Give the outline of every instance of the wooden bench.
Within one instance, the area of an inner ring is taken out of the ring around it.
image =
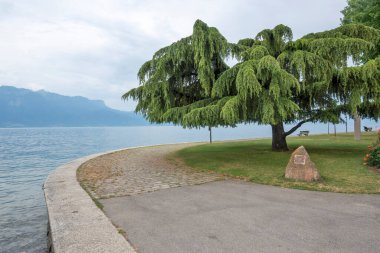
[[[372,127],[368,127],[364,126],[364,130],[365,132],[369,132],[372,131]]]
[[[299,136],[308,136],[309,135],[309,131],[300,131],[298,135]]]

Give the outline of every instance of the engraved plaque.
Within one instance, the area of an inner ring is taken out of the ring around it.
[[[295,155],[294,158],[294,164],[303,165],[305,165],[306,157],[305,155]]]

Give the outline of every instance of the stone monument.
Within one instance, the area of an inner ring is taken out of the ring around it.
[[[316,168],[315,164],[311,161],[309,156],[306,150],[303,146],[301,146],[298,148],[293,152],[286,168],[285,174],[285,178],[303,181],[310,182],[314,181],[318,181],[320,180],[320,176],[318,171]]]

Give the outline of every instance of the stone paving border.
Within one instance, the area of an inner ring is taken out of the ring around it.
[[[119,252],[132,253],[136,252],[123,236],[117,230],[105,215],[95,204],[90,197],[82,188],[79,184],[76,178],[76,172],[78,167],[83,163],[93,158],[106,153],[87,156],[73,161],[59,167],[49,175],[44,184],[44,190],[46,203],[48,211],[49,227],[48,231],[49,241],[49,252],[61,253],[62,252],[73,252],[77,253],[86,252],[96,253],[105,252],[115,253]],[[106,152],[111,153],[116,151]]]
[[[195,170],[184,164],[183,162],[171,157],[170,162],[167,160],[167,156],[183,148],[187,148],[201,143],[184,143],[186,144],[164,145],[147,147],[136,149],[128,149],[97,157],[86,162],[81,165],[77,172],[77,179],[83,188],[94,198],[99,200],[102,199],[125,196],[130,196],[169,188],[201,184],[226,179],[226,176],[213,172]]]

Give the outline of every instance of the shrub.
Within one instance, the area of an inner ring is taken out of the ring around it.
[[[377,133],[377,137],[376,142],[372,145],[368,146],[368,148],[366,152],[366,156],[364,157],[364,161],[366,165],[372,166],[380,168],[380,128]]]

